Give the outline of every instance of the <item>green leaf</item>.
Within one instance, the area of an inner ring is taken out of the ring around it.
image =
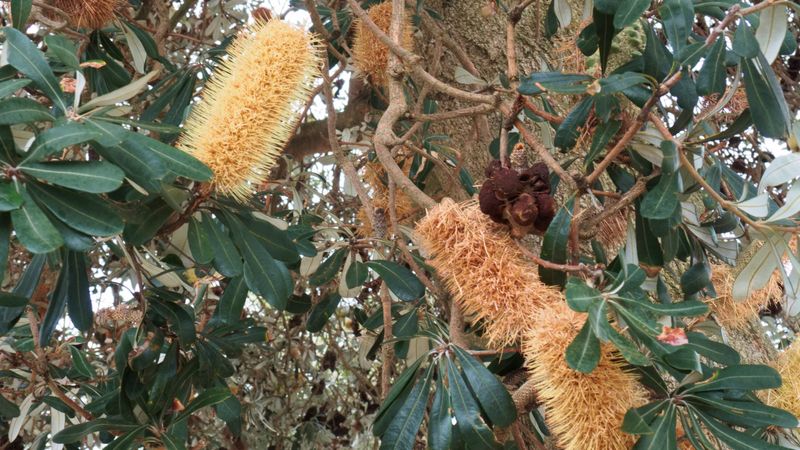
[[[327,322],[329,318],[333,315],[341,300],[341,296],[337,293],[330,293],[323,299],[313,306],[306,323],[306,330],[313,333],[320,332]]]
[[[151,240],[158,231],[174,213],[173,209],[166,203],[160,199],[143,206],[137,216],[129,220],[125,227],[124,236],[128,244],[135,245],[142,245]]]
[[[49,253],[61,247],[64,243],[62,237],[31,197],[26,190],[22,190],[23,204],[19,209],[10,212],[15,232],[20,242],[31,252],[35,254]]]
[[[56,286],[50,298],[45,315],[40,324],[39,331],[39,345],[45,347],[49,345],[53,333],[59,321],[63,318],[69,293],[70,285],[70,281],[65,264],[60,271]]]
[[[658,183],[654,188],[647,192],[641,204],[641,215],[649,219],[667,219],[673,216],[679,203],[679,194],[681,193],[679,188],[680,178],[679,171],[671,174],[662,174]]]
[[[243,271],[245,280],[250,290],[265,298],[269,304],[278,310],[283,311],[292,293],[293,285],[292,278],[284,264],[275,260],[253,236],[246,232],[237,238],[238,247],[244,259]]]
[[[580,332],[570,344],[567,349],[565,354],[565,358],[569,366],[575,370],[584,373],[591,373],[600,361],[600,342],[593,332],[590,323],[587,321],[583,326]]]
[[[14,97],[0,101],[0,125],[12,125],[20,123],[26,123],[44,121],[52,121],[56,119],[48,112],[47,108],[32,99]]]
[[[425,287],[413,273],[409,269],[394,262],[385,260],[367,261],[366,266],[376,272],[383,280],[391,291],[402,301],[413,301],[418,299],[424,295],[425,291]]]
[[[540,257],[547,261],[560,264],[566,263],[569,232],[570,232],[573,203],[571,200],[560,208],[547,230],[544,236],[542,243]],[[539,266],[539,275],[541,280],[548,285],[563,285],[566,279],[564,272]]]
[[[550,91],[563,94],[580,94],[585,93],[589,83],[593,81],[593,77],[583,74],[570,74],[558,72],[538,72],[522,78],[518,88],[518,92],[524,95],[534,95]]]
[[[637,255],[640,261],[650,266],[657,267],[661,267],[664,263],[661,245],[657,238],[653,233],[648,222],[644,220],[640,211],[642,209],[640,204],[636,211],[636,223],[635,228]]]
[[[213,388],[207,389],[201,393],[188,404],[185,409],[175,416],[172,421],[173,424],[182,421],[197,411],[203,408],[215,405],[225,400],[232,395],[227,387],[215,387]]]
[[[124,173],[113,164],[103,161],[76,162],[70,161],[60,161],[56,162],[23,164],[19,167],[21,171],[31,176],[57,185],[91,193],[104,193],[113,191],[120,187],[124,178]]]
[[[632,24],[642,17],[650,6],[652,0],[629,0],[627,1],[619,2],[618,6],[614,14],[614,28],[621,30]]]
[[[248,232],[254,236],[275,259],[291,264],[298,262],[300,257],[297,247],[288,232],[280,229],[265,220],[244,218],[245,224]]]
[[[67,251],[65,255],[64,261],[67,279],[67,312],[74,326],[81,332],[87,332],[91,328],[93,321],[93,314],[92,303],[89,290],[89,283],[85,254],[72,251]]]
[[[516,408],[508,391],[498,379],[482,364],[460,347],[454,344],[454,348],[466,379],[477,399],[482,409],[494,426],[503,427],[508,427],[517,419]]]
[[[34,197],[38,200],[58,218],[72,228],[92,236],[111,236],[121,233],[124,227],[123,222],[117,212],[96,196],[50,186],[39,185],[35,183],[29,183],[28,187]]]
[[[649,424],[668,404],[665,400],[656,400],[644,406],[636,408],[630,408],[626,413],[623,419],[622,428],[625,433],[637,435],[646,434],[652,434],[653,431]]]
[[[696,383],[687,388],[684,393],[705,392],[719,390],[728,390],[728,389],[745,391],[750,390],[772,389],[780,387],[781,383],[781,378],[777,371],[769,366],[761,365],[738,365],[726,367],[715,372],[710,378],[702,382]]]
[[[565,294],[567,302],[570,308],[577,312],[588,312],[591,305],[594,303],[602,300],[602,296],[600,291],[587,285],[582,279],[575,277],[569,277],[565,289]]]
[[[102,157],[111,162],[123,170],[129,178],[137,184],[150,192],[157,192],[161,191],[161,185],[160,181],[169,173],[161,159],[153,152],[133,142],[125,142],[122,144],[107,146],[98,145],[94,148]]]
[[[221,226],[209,215],[204,213],[202,216],[201,226],[205,229],[205,233],[208,237],[213,251],[214,256],[213,260],[215,268],[226,277],[235,277],[241,275],[243,270],[242,258],[237,251],[227,232],[222,230]]]
[[[740,357],[737,351],[725,344],[708,339],[705,335],[695,332],[688,332],[687,335],[689,342],[685,345],[701,355],[712,360],[728,366],[740,364]]]
[[[613,74],[599,80],[599,83],[601,88],[600,93],[606,95],[614,93],[621,92],[630,88],[641,84],[645,84],[649,82],[648,78],[641,74],[632,72],[626,72],[619,74]]]
[[[28,18],[32,8],[32,0],[11,0],[11,16],[13,20],[13,27],[19,30],[24,31]]]
[[[564,120],[556,132],[554,145],[564,150],[569,150],[575,146],[582,129],[585,125],[590,111],[594,103],[594,96],[588,96],[576,105]]]
[[[672,55],[655,32],[653,28],[650,24],[644,24],[647,40],[645,50],[643,54],[644,63],[644,73],[651,75],[658,81],[663,81],[670,72],[672,67],[673,59]]]
[[[14,403],[6,399],[4,396],[0,395],[0,416],[4,417],[8,419],[19,416],[20,412],[19,407]]]
[[[440,364],[445,364],[447,368],[447,374],[450,390],[450,401],[457,423],[458,432],[470,444],[470,448],[493,449],[498,447],[493,434],[480,415],[480,409],[477,402],[462,376],[457,370],[454,363],[448,358],[444,358]]]
[[[796,428],[799,424],[797,418],[787,411],[752,401],[740,400],[723,400],[712,394],[700,394],[685,397],[701,404],[697,407],[731,424],[747,427],[776,426],[786,428]]]
[[[373,435],[380,436],[385,432],[400,406],[402,406],[402,399],[407,395],[411,388],[411,382],[415,379],[421,364],[427,360],[427,355],[419,358],[404,371],[395,381],[391,387],[376,415],[373,424]]]
[[[187,346],[196,340],[195,325],[195,318],[192,309],[185,305],[166,301],[160,298],[152,298],[148,304],[156,313],[166,319],[173,329],[184,346]]]
[[[647,434],[642,436],[633,448],[633,450],[650,450],[673,449],[677,448],[676,427],[676,408],[673,404],[669,404],[665,412],[654,419],[650,426],[653,431],[652,434]]]
[[[709,95],[715,93],[722,94],[726,86],[725,55],[726,51],[725,40],[720,38],[714,43],[704,61],[696,82],[698,95]]]
[[[439,375],[436,381],[436,390],[430,412],[428,423],[428,445],[431,450],[449,450],[451,447],[453,427],[452,418],[450,411],[450,392],[445,386],[442,380],[443,376],[440,369]]]
[[[24,160],[21,165],[35,161],[43,161],[53,154],[62,152],[65,148],[98,139],[101,135],[99,131],[82,123],[72,122],[67,122],[48,129],[38,135],[32,144]]]
[[[161,441],[164,446],[166,450],[185,450],[185,446],[181,439],[175,436],[170,433],[163,433],[161,436]],[[230,397],[235,398],[236,397]]]
[[[614,13],[609,14],[603,12],[596,7],[593,12],[593,21],[598,38],[598,49],[602,73],[606,72],[608,60],[611,53],[613,40],[619,30],[614,27]]]
[[[688,296],[692,295],[707,287],[711,281],[711,271],[709,265],[703,261],[699,261],[691,266],[680,278],[680,287],[684,294]]]
[[[147,427],[146,425],[142,425],[133,430],[132,430],[121,436],[116,437],[113,441],[104,448],[104,450],[126,450],[130,449],[133,444],[146,429]]]
[[[31,80],[25,79],[13,79],[1,82],[0,83],[0,98],[4,98],[12,94],[31,83]]]
[[[708,430],[716,437],[726,444],[733,450],[787,450],[784,447],[773,445],[745,433],[733,430],[715,419],[710,417],[695,409],[698,415]]]
[[[185,152],[139,133],[130,132],[128,142],[133,142],[151,151],[156,154],[163,160],[166,167],[175,174],[194,181],[209,181],[213,175],[212,171],[197,159]]]
[[[433,366],[429,366],[422,378],[416,382],[403,404],[394,417],[386,431],[382,436],[380,450],[412,450],[415,445],[415,437],[421,425],[427,405],[432,377]]]
[[[6,45],[8,64],[14,67],[36,83],[39,88],[47,95],[62,112],[66,113],[68,109],[63,93],[57,79],[50,68],[43,54],[30,39],[21,32],[11,27],[3,28],[6,38]]]
[[[756,58],[760,51],[758,42],[748,22],[744,18],[740,18],[739,23],[734,33],[732,46],[733,52],[745,59]]]
[[[61,35],[47,35],[44,39],[45,43],[47,46],[47,53],[71,69],[76,70],[81,70],[80,66],[80,62],[77,55],[78,51],[77,46],[72,41]]]
[[[676,54],[686,45],[694,20],[694,15],[693,6],[691,0],[665,0],[659,8],[659,14],[662,19],[664,28],[668,41]]]
[[[236,436],[241,435],[242,417],[242,409],[241,402],[234,396],[232,396],[215,406],[216,413],[219,418],[226,422],[229,430]]]
[[[74,370],[84,377],[91,379],[96,376],[94,369],[90,364],[82,352],[72,345],[68,345],[71,357]]]
[[[207,264],[211,262],[214,256],[209,237],[205,232],[205,227],[201,225],[198,221],[190,217],[188,227],[188,233],[187,237],[192,257],[198,264]]]
[[[659,314],[673,316],[684,316],[688,317],[701,315],[708,312],[708,307],[704,302],[696,300],[689,300],[673,303],[653,303],[645,299],[640,301],[623,298],[621,299],[641,307]]]
[[[744,72],[743,79],[745,86],[745,90],[753,121],[757,130],[766,137],[781,139],[785,137],[789,127],[789,114],[785,99],[774,72],[761,55],[756,59],[744,59],[741,64]]]
[[[348,248],[339,248],[324,261],[320,264],[316,271],[309,277],[309,283],[313,286],[320,286],[331,281],[341,269],[349,250]]]
[[[0,292],[0,307],[9,308],[14,308],[23,307],[27,305],[29,301],[29,298],[4,292]]]
[[[134,423],[133,424],[126,420],[105,418],[100,418],[76,425],[72,425],[57,433],[53,437],[53,442],[56,443],[66,444],[80,441],[83,437],[89,434],[104,431],[108,432],[113,431],[121,431],[125,432],[135,430],[140,426]]]
[[[622,121],[616,120],[610,120],[607,122],[598,124],[594,134],[589,152],[586,153],[585,162],[588,163],[594,161],[607,146],[613,137],[617,135],[622,125]]]
[[[0,185],[0,212],[5,212],[12,211],[19,208],[23,202],[22,196],[17,191],[15,185],[9,182],[2,182]]]
[[[345,275],[345,282],[348,288],[354,288],[363,285],[367,280],[369,274],[368,267],[363,263],[353,259],[353,260]]]

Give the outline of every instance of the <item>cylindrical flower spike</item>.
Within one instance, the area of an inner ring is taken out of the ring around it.
[[[759,317],[759,313],[762,309],[766,308],[771,300],[780,301],[783,295],[780,283],[782,277],[778,271],[774,272],[765,286],[758,290],[751,292],[744,301],[735,301],[732,295],[733,285],[737,275],[736,271],[729,266],[722,264],[712,264],[712,282],[718,296],[710,302],[710,306],[716,320],[721,326],[727,329],[739,329],[750,321]],[[738,262],[737,266],[742,267],[746,266],[747,262]]]
[[[800,417],[800,341],[795,340],[786,350],[781,353],[773,365],[774,368],[780,373],[782,380],[781,386],[777,389],[767,392],[766,397],[766,403],[771,406],[783,409],[793,414],[797,417]]]
[[[69,18],[68,21],[71,26],[79,28],[99,29],[114,19],[116,10],[121,4],[120,0],[54,0],[52,4],[55,7],[65,12]],[[52,13],[52,17],[57,20],[61,20],[61,17]]]
[[[388,78],[387,71],[388,67],[389,49],[364,23],[359,20],[354,25],[354,36],[352,48],[353,63],[359,75],[364,77],[371,83],[379,86],[385,84]],[[367,12],[370,20],[378,26],[384,33],[388,34],[392,15],[392,1],[387,1],[371,7]],[[413,27],[408,17],[404,23],[401,46],[409,50],[413,48]]]
[[[217,191],[244,202],[253,190],[254,185],[263,181],[283,150],[293,131],[301,105],[312,93],[314,82],[320,73],[321,51],[317,38],[307,32],[276,19],[265,22],[258,21],[229,46],[229,59],[220,65],[212,78],[206,85],[201,103],[193,109],[178,146],[191,154],[210,167],[214,173],[213,182]]]
[[[541,282],[537,274],[537,266],[525,258],[509,234],[507,228],[494,222],[481,212],[477,203],[473,201],[461,204],[446,199],[427,213],[417,225],[416,232],[422,241],[422,246],[431,255],[427,261],[432,266],[465,314],[483,322],[489,346],[499,348],[516,343],[525,331],[536,324],[533,318],[535,311],[550,303],[564,301],[560,291]]]
[[[535,326],[528,331],[523,341],[523,353],[540,402],[545,408],[545,419],[559,448],[566,450],[591,450],[626,449],[631,447],[636,438],[623,432],[621,428],[624,416],[629,408],[641,406],[647,402],[647,394],[633,373],[625,370],[624,362],[609,343],[601,346],[601,357],[598,366],[589,374],[580,373],[569,367],[565,359],[565,351],[582,327],[587,316],[572,311],[565,302],[558,302],[539,310],[534,317]]]

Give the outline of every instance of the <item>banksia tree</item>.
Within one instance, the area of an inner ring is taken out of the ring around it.
[[[550,303],[563,301],[563,295],[554,288],[544,285],[538,278],[536,266],[527,261],[504,226],[493,222],[481,211],[475,202],[459,204],[447,199],[434,208],[417,224],[416,233],[421,238],[423,247],[431,255],[427,262],[432,266],[464,313],[476,320],[482,321],[489,346],[500,347],[515,343],[528,328],[537,323],[533,317],[537,310]]]
[[[307,100],[319,74],[320,54],[317,40],[313,35],[274,18],[267,22],[258,22],[247,31],[236,38],[229,48],[229,59],[217,68],[216,73],[206,85],[201,103],[195,107],[186,125],[179,147],[187,151],[210,167],[214,173],[213,182],[217,191],[241,201],[246,200],[254,184],[263,181],[276,161],[291,135],[298,116],[300,102]]]
[[[70,25],[77,28],[97,29],[102,27],[114,19],[116,10],[121,4],[120,0],[54,0],[52,5],[66,13]],[[53,15],[53,19],[60,19],[60,16]]]
[[[388,78],[387,70],[388,68],[389,50],[383,42],[361,21],[357,21],[354,26],[354,35],[352,47],[352,53],[353,63],[359,74],[369,80],[372,84],[380,86],[384,84]],[[388,34],[392,15],[392,1],[387,1],[372,7],[368,10],[369,17],[383,32]],[[403,27],[402,46],[407,49],[413,49],[413,27],[408,17]]]
[[[579,332],[586,319],[586,315],[573,312],[565,302],[554,302],[535,313],[533,319],[536,326],[527,331],[523,340],[523,351],[532,382],[536,389],[540,404],[544,406],[546,421],[559,447],[565,450],[597,450],[630,448],[636,438],[621,431],[622,420],[629,408],[641,406],[647,402],[646,392],[639,383],[636,376],[624,368],[625,363],[610,344],[602,344],[599,365],[590,373],[586,374],[576,371],[569,367],[564,357],[566,349]]]

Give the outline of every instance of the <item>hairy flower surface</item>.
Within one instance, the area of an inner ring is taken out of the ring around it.
[[[535,326],[528,331],[523,341],[523,352],[530,375],[535,385],[539,400],[545,409],[545,419],[559,447],[565,450],[601,450],[630,448],[636,438],[623,432],[621,426],[625,414],[629,408],[641,406],[647,402],[647,393],[637,380],[635,375],[625,370],[623,361],[610,344],[602,344],[599,365],[589,374],[578,372],[569,367],[564,356],[566,349],[579,332],[586,319],[586,315],[573,312],[565,302],[558,302],[539,310],[534,317]]]
[[[190,153],[211,168],[214,173],[213,181],[217,191],[243,201],[247,199],[254,185],[264,180],[285,146],[293,131],[301,103],[307,100],[312,92],[314,82],[320,72],[320,49],[316,36],[276,19],[265,22],[258,22],[247,31],[236,38],[229,48],[229,59],[220,65],[204,89],[202,101],[194,109],[186,124],[186,130],[179,143],[180,148]]]
[[[78,28],[85,28],[96,29],[102,27],[114,19],[115,15],[115,11],[121,4],[121,0],[54,0],[52,5],[66,13],[69,18],[68,21],[71,26]],[[53,19],[60,20],[64,19],[60,15],[52,14]]]
[[[377,85],[383,85],[388,79],[387,71],[388,67],[389,50],[371,30],[359,19],[354,25],[354,36],[352,48],[352,56],[354,65],[360,75],[368,79],[370,83]],[[392,15],[392,2],[388,1],[371,7],[367,12],[370,20],[378,26],[384,33],[388,34]],[[413,48],[413,28],[407,14],[403,30],[401,46],[409,50]]]
[[[733,286],[737,273],[730,266],[722,264],[712,264],[712,280],[717,296],[710,304],[711,308],[718,323],[722,326],[729,329],[739,329],[750,321],[759,317],[759,312],[767,306],[771,300],[779,300],[783,294],[780,283],[781,275],[777,270],[764,287],[751,293],[744,301],[734,301],[732,294]],[[739,262],[740,266],[747,263]]]
[[[793,414],[797,417],[800,417],[800,341],[795,340],[788,348],[779,355],[773,366],[781,375],[782,382],[781,386],[777,389],[772,390],[767,393],[766,403],[771,406],[783,409]]]
[[[427,262],[434,268],[464,313],[482,321],[491,347],[502,347],[516,342],[533,323],[533,314],[540,308],[549,303],[563,301],[563,295],[557,290],[540,282],[537,273],[537,266],[526,259],[510,236],[507,227],[495,223],[481,211],[475,201],[459,204],[446,198],[428,213],[417,225],[416,231],[430,257]]]

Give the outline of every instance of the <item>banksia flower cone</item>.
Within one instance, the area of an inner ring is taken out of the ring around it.
[[[385,209],[387,217],[389,216],[390,196],[389,188],[386,183],[387,177],[387,173],[379,161],[375,161],[366,164],[364,171],[364,181],[370,186],[371,190],[372,203],[375,209]],[[411,200],[405,192],[396,188],[394,202],[398,222],[402,222],[410,218],[414,212],[415,208]],[[357,217],[360,225],[357,231],[360,236],[365,237],[371,237],[374,231],[370,223],[365,210],[363,208],[359,210]],[[395,159],[403,170],[406,175],[408,175],[412,164],[412,158],[404,155],[398,155]]]
[[[622,419],[629,408],[641,406],[647,402],[647,394],[634,375],[624,369],[624,362],[609,344],[602,344],[599,364],[590,374],[575,371],[568,366],[564,355],[567,348],[583,326],[587,316],[573,311],[562,301],[539,310],[534,317],[535,325],[525,335],[522,348],[531,379],[535,386],[539,400],[545,408],[545,419],[560,449],[567,450],[601,450],[630,448],[636,438],[621,431]]]
[[[465,314],[483,322],[489,346],[497,348],[515,343],[529,327],[536,323],[533,316],[538,309],[553,302],[563,302],[563,296],[559,291],[542,283],[538,278],[536,265],[527,261],[510,236],[506,227],[495,223],[481,212],[476,202],[457,204],[451,200],[446,199],[435,207],[417,224],[416,233],[421,239],[423,248],[431,255],[427,262],[432,266]]]
[[[387,70],[390,51],[370,29],[359,19],[354,26],[354,38],[352,48],[353,63],[360,75],[368,79],[372,84],[383,85],[388,79]],[[392,15],[392,1],[387,1],[369,8],[367,12],[370,20],[378,26],[384,33],[388,34]],[[411,23],[407,16],[403,29],[401,45],[408,50],[413,49],[413,29]]]
[[[314,81],[319,74],[320,50],[317,39],[312,35],[274,18],[267,22],[258,22],[247,32],[237,37],[229,48],[229,59],[220,65],[212,78],[206,85],[201,103],[195,107],[186,124],[179,146],[210,167],[214,173],[213,181],[217,191],[243,201],[247,199],[253,185],[263,181],[279,156],[294,129],[300,104],[311,95]]]
[[[609,216],[598,224],[596,238],[602,244],[604,249],[608,254],[609,259],[613,258],[621,247],[626,243],[628,226],[629,209],[624,208]]]
[[[65,12],[69,17],[69,24],[77,28],[99,29],[115,18],[115,11],[121,4],[121,0],[54,0],[52,4],[55,7]],[[60,20],[62,16],[52,15],[54,19]]]
[[[790,412],[797,417],[800,417],[800,341],[795,340],[784,352],[779,355],[773,366],[780,374],[782,379],[782,385],[777,389],[769,391],[767,395],[766,403],[771,406],[783,409]]]
[[[780,285],[781,275],[777,270],[764,287],[756,291],[751,292],[744,301],[735,301],[732,294],[733,286],[737,273],[729,266],[722,264],[712,264],[712,280],[717,296],[711,303],[710,306],[718,323],[726,329],[738,329],[745,325],[751,320],[759,317],[759,312],[767,306],[771,300],[780,299],[783,294]],[[746,262],[741,262],[736,265],[742,267],[746,266]]]

